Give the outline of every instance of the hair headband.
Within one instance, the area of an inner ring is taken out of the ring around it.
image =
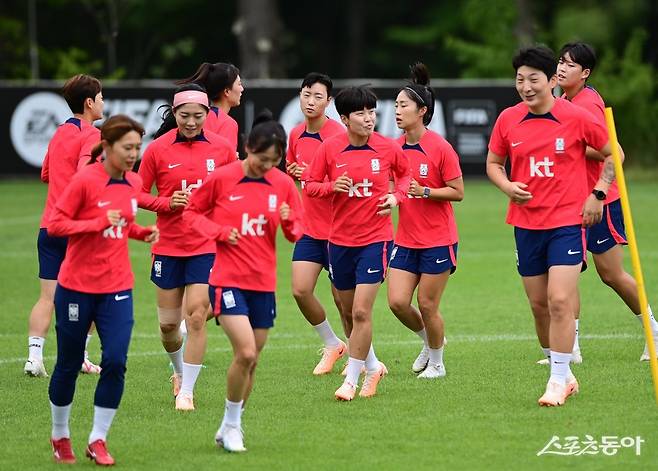
[[[173,109],[181,105],[189,103],[194,103],[199,104],[205,107],[205,108],[209,108],[209,102],[207,94],[204,92],[193,90],[188,90],[179,92],[174,95],[173,104]]]
[[[406,86],[408,87],[404,87],[404,90],[407,90],[411,92],[420,100],[423,105],[427,106],[427,105],[425,101],[415,90],[410,87]]]

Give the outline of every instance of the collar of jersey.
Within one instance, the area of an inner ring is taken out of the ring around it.
[[[191,139],[188,139],[183,136],[178,132],[176,133],[176,137],[174,143],[185,143],[197,141],[202,141],[209,142],[202,131],[200,134]]]
[[[342,152],[352,151],[356,151],[367,150],[375,152],[373,148],[366,143],[367,144],[365,144],[361,146],[355,146],[351,144],[348,145]]]

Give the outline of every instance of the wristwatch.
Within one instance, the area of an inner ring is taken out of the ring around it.
[[[430,188],[428,187],[424,187],[423,194],[423,198],[429,198],[430,194]]]
[[[596,189],[593,189],[592,194],[595,195],[596,199],[600,201],[604,201],[605,200],[607,195],[606,194],[604,191]]]

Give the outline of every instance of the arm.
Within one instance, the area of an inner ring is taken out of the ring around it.
[[[139,207],[154,212],[172,212],[174,207],[178,207],[174,202],[175,193],[172,197],[156,196],[151,194],[151,189],[155,181],[157,172],[155,165],[155,159],[151,145],[145,152],[139,167],[138,173],[142,180],[142,187],[137,199]]]
[[[144,227],[134,223],[130,225],[128,236],[129,238],[141,241],[148,242],[152,243],[157,241],[159,237],[159,231],[157,226],[153,225]]]
[[[49,156],[48,152],[47,152],[42,165],[41,174],[41,181],[45,183],[49,183]]]
[[[72,182],[59,199],[52,217],[47,228],[49,235],[60,237],[84,233],[91,233],[101,231],[109,226],[118,224],[119,220],[118,214],[115,215],[116,211],[110,210],[105,214],[96,218],[87,220],[76,220],[75,216],[81,206],[85,198],[85,192],[79,180]]]
[[[334,191],[338,191],[334,187],[334,182],[326,182],[324,181],[328,174],[327,157],[325,144],[323,143],[318,148],[313,158],[310,168],[306,172],[307,178],[305,186],[305,190],[308,196],[313,197],[325,197],[329,195]]]
[[[411,180],[411,170],[408,161],[401,148],[395,148],[395,153],[393,161],[392,169],[394,181],[394,188],[393,195],[396,199],[396,203],[404,200],[408,194]]]
[[[289,180],[288,190],[286,199],[280,207],[281,228],[287,240],[294,243],[302,237],[304,232],[302,208],[301,200],[294,184]]]
[[[513,182],[509,180],[505,167],[506,156],[500,156],[489,150],[486,162],[486,173],[490,180],[504,193],[511,199],[513,203],[521,205],[526,203],[532,198],[532,194],[524,189],[528,186],[521,182]]]
[[[439,201],[462,201],[464,196],[464,186],[463,179],[461,176],[445,182],[446,187],[438,188],[429,188],[429,199]],[[411,181],[409,192],[410,195],[420,197],[424,195],[424,189],[427,187],[421,186],[414,178]]]
[[[605,159],[605,155],[593,148],[588,145],[586,151],[586,156],[588,159],[603,162]],[[617,144],[622,162],[625,160],[625,155],[621,145]]]
[[[218,224],[205,216],[212,211],[216,194],[220,185],[218,180],[211,177],[200,187],[195,191],[189,205],[185,209],[182,215],[183,223],[194,228],[198,233],[211,240],[233,243],[237,243],[239,236],[236,228],[229,226]]]
[[[598,151],[604,156],[603,167],[600,176],[593,189],[604,191],[604,194],[608,192],[610,185],[614,182],[615,176],[614,162],[612,157],[610,143],[608,143]],[[597,199],[593,194],[589,194],[583,206],[583,226],[588,227],[596,224],[601,221],[603,211],[604,201]],[[622,164],[624,158],[622,153]]]

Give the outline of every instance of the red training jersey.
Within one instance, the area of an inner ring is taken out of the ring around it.
[[[400,203],[398,225],[395,240],[396,244],[409,248],[427,248],[439,246],[452,245],[458,241],[457,227],[452,206],[450,201],[439,201],[421,197],[409,196]],[[462,176],[458,156],[452,147],[443,137],[431,130],[427,130],[422,136],[418,143],[412,145],[406,144],[404,135],[397,139],[408,159],[411,170],[411,176],[422,186],[433,188],[441,188],[446,187],[446,181],[453,180]]]
[[[41,228],[46,228],[57,201],[66,188],[76,171],[89,161],[92,148],[100,142],[100,131],[91,124],[84,120],[72,117],[58,127],[49,144],[41,171],[41,178],[43,182],[48,183],[48,191],[45,205],[40,225]]]
[[[280,224],[285,237],[293,243],[303,236],[301,201],[295,185],[286,174],[274,167],[261,178],[255,179],[244,176],[243,162],[239,161],[216,170],[194,194],[183,215],[185,224],[196,229],[204,236],[216,242],[216,259],[208,281],[212,286],[233,287],[249,290],[271,292],[276,290],[276,230]],[[238,229],[241,236],[236,246],[224,242],[232,228]],[[291,208],[289,220],[280,220],[279,208],[285,201]]]
[[[229,143],[235,153],[237,151],[238,141],[238,123],[229,115],[215,106],[211,106],[204,124],[204,129],[224,137]]]
[[[139,169],[139,174],[143,181],[143,195],[140,199],[140,206],[153,210],[154,208],[147,204],[143,204],[143,199],[151,198],[156,200],[157,224],[160,230],[160,239],[152,248],[152,253],[169,256],[191,256],[215,252],[214,242],[204,237],[182,222],[182,208],[172,211],[167,203],[165,207],[157,204],[157,198],[150,196],[151,187],[155,183],[159,197],[168,200],[176,190],[197,190],[204,181],[216,168],[236,161],[236,154],[227,141],[218,135],[205,131],[190,141],[179,134],[177,129],[173,129],[151,142],[144,153]]]
[[[582,224],[582,207],[591,190],[587,184],[585,161],[585,150],[588,145],[598,150],[604,147],[608,141],[607,130],[592,117],[591,113],[561,98],[556,98],[551,111],[543,115],[535,115],[529,112],[527,106],[522,102],[503,111],[496,120],[489,143],[489,150],[499,156],[509,156],[511,165],[511,180],[528,184],[527,190],[532,194],[532,199],[523,205],[510,202],[506,222],[517,227],[528,229],[547,229]]]
[[[314,155],[321,143],[330,137],[345,131],[344,127],[336,121],[328,118],[317,133],[310,133],[306,131],[306,123],[301,123],[290,132],[286,160],[288,164],[295,162],[302,167],[309,169]],[[304,209],[304,223],[306,234],[316,239],[326,240],[329,236],[330,229],[328,217],[331,212],[331,197],[317,198],[310,198],[305,189],[306,183],[305,179],[307,172],[301,175],[302,202]]]
[[[311,197],[332,195],[331,227],[329,237],[330,242],[338,245],[355,247],[364,246],[372,243],[393,240],[393,230],[391,217],[377,215],[383,197],[389,193],[389,184],[392,179],[395,183],[394,194],[398,202],[407,196],[410,178],[408,161],[398,143],[375,132],[369,138],[366,144],[358,147],[350,144],[347,133],[343,132],[328,139],[320,145],[313,159],[305,187]],[[333,192],[332,186],[334,181],[345,173],[352,181],[349,192]]]
[[[151,231],[136,224],[135,217],[138,207],[137,200],[142,184],[141,179],[135,172],[126,172],[124,179],[118,180],[112,179],[107,173],[102,162],[98,162],[84,167],[76,174],[63,194],[58,200],[48,227],[48,232],[55,236],[68,236],[67,251],[58,276],[58,283],[65,288],[86,293],[112,293],[133,288],[134,278],[131,268],[128,249],[128,237],[143,240]],[[110,226],[107,217],[107,210],[121,210],[120,226]]]
[[[570,101],[575,104],[584,108],[592,114],[602,126],[606,127],[605,116],[604,112],[605,106],[603,99],[595,89],[587,85]],[[603,166],[603,162],[590,159],[587,159],[586,163],[587,169],[587,179],[590,190],[594,188],[601,174]],[[613,181],[608,190],[605,202],[607,204],[615,201],[620,198],[617,182]]]

